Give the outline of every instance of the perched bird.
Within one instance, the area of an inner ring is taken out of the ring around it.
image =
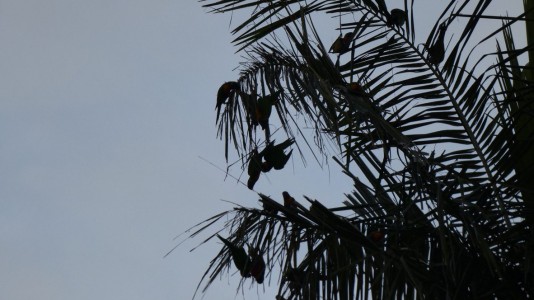
[[[373,108],[373,104],[369,95],[360,84],[355,82],[351,82],[345,86],[346,96],[348,98],[350,106],[361,112],[370,112]]]
[[[341,34],[334,42],[331,46],[329,52],[331,53],[335,53],[342,54],[350,50],[350,45],[354,37],[354,32],[348,32],[350,33],[346,33],[342,38]]]
[[[260,123],[258,123],[256,110],[257,104],[257,96],[254,94],[249,94],[242,92],[241,91],[240,96],[240,97],[243,103],[243,105],[247,114],[247,119],[249,123],[253,126],[256,126]]]
[[[229,249],[233,260],[236,267],[240,272],[241,276],[246,277],[250,277],[250,270],[252,266],[252,262],[250,258],[245,249],[234,244],[228,240],[221,237],[222,236],[216,235]]]
[[[255,150],[252,150],[249,162],[248,169],[248,175],[252,176],[262,171],[262,155],[258,153],[257,149],[253,149]]]
[[[361,97],[369,97],[367,93],[366,93],[364,89],[360,84],[355,82],[350,82],[352,83],[347,84],[346,89],[347,87],[347,92],[348,92],[352,95],[358,96]]]
[[[258,174],[256,174],[248,177],[250,178],[247,181],[247,187],[251,190],[253,190],[255,183],[259,180],[260,174],[259,172]]]
[[[262,172],[268,172],[273,168],[272,164],[268,163],[269,162],[264,161],[261,166],[262,168]]]
[[[260,253],[258,248],[249,248],[249,253],[251,260],[251,262],[250,275],[255,278],[256,282],[260,284],[263,283],[264,279],[265,272],[266,266],[265,262],[261,254]]]
[[[267,167],[272,166],[276,170],[281,170],[285,165],[289,159],[291,155],[293,150],[289,151],[289,153],[285,154],[284,150],[295,142],[293,139],[287,139],[287,140],[277,145],[274,144],[274,140],[268,144],[262,152],[264,160],[268,164]]]
[[[256,113],[256,120],[264,130],[267,128],[273,105],[275,105],[281,92],[276,92],[276,93],[264,96],[259,98],[255,109]]]
[[[255,184],[258,180],[262,171],[262,155],[258,153],[257,149],[254,149],[251,154],[248,166],[248,172],[249,178],[247,183],[247,187],[252,190]]]
[[[279,214],[278,213],[278,209],[276,205],[276,204],[269,202],[266,200],[262,200],[263,210],[267,213],[275,215]]]
[[[375,242],[379,242],[383,239],[385,235],[382,231],[378,230],[374,230],[376,231],[371,231],[369,234],[369,238]]]
[[[219,117],[222,106],[226,101],[227,99],[231,97],[236,90],[239,90],[240,87],[238,83],[233,81],[229,81],[222,84],[219,88],[217,94],[217,100],[216,104],[217,114],[217,122]]]
[[[400,27],[403,26],[406,21],[407,17],[407,15],[405,11],[400,9],[392,9],[389,15],[387,20],[389,28],[390,27],[396,26]]]
[[[296,206],[296,200],[286,191],[285,190],[282,194],[283,196],[284,206],[287,208],[291,208]]]
[[[443,61],[445,54],[444,38],[446,33],[447,25],[444,23],[442,23],[439,28],[439,33],[438,37],[435,42],[432,46],[427,47],[428,55],[428,59],[430,63],[437,65]]]

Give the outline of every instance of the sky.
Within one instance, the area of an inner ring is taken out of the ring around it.
[[[230,15],[210,14],[195,1],[161,0],[0,0],[0,299],[78,299],[191,299],[196,286],[209,262],[222,246],[216,240],[190,253],[201,240],[188,241],[163,258],[184,237],[174,238],[191,226],[219,212],[233,208],[229,201],[257,207],[257,195],[213,166],[225,167],[223,142],[216,138],[214,106],[216,91],[224,81],[235,80],[240,59],[231,44]],[[255,189],[279,199],[284,189],[297,197],[307,195],[333,205],[341,203],[344,193],[352,191],[348,179],[336,175],[339,171],[334,162],[322,170],[310,160],[305,169],[300,159],[293,159],[288,167],[259,181]],[[205,299],[243,299],[243,294],[236,295],[237,275],[216,283],[205,295]],[[246,295],[246,299],[272,299],[275,292],[254,286]],[[522,1],[506,1],[506,7],[512,16],[520,8]],[[239,177],[241,170],[233,167],[232,174]]]

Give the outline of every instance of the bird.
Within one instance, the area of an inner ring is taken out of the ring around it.
[[[353,82],[346,84],[345,89],[346,94],[345,95],[349,101],[349,105],[354,108],[361,112],[368,112],[373,110],[373,104],[370,96],[360,84],[356,82]]]
[[[257,149],[254,149],[251,154],[248,166],[247,172],[249,176],[249,178],[247,182],[247,186],[251,191],[258,180],[262,171],[262,154],[258,153]]]
[[[361,97],[369,97],[367,93],[366,93],[364,89],[359,83],[355,82],[350,82],[352,83],[348,83],[346,87],[348,92],[352,95],[358,96]]]
[[[233,243],[217,234],[217,236],[229,249],[233,260],[236,267],[240,272],[241,276],[246,277],[250,277],[250,270],[252,266],[252,262],[249,256],[244,248],[236,245]]]
[[[428,61],[433,64],[438,65],[443,61],[445,54],[444,38],[447,27],[446,23],[442,23],[439,28],[439,33],[438,37],[433,45],[429,47],[427,47],[428,55]]]
[[[243,106],[246,112],[247,116],[247,120],[249,124],[255,127],[259,124],[257,118],[256,108],[257,106],[257,95],[253,94],[249,94],[242,92],[239,94],[243,104]]]
[[[296,206],[296,200],[286,191],[285,190],[282,194],[283,196],[284,206],[287,208],[292,208]]]
[[[340,35],[334,42],[331,46],[329,52],[331,53],[335,53],[342,54],[348,51],[349,51],[351,42],[352,42],[354,36],[354,32],[351,32],[347,33],[343,36]]]
[[[267,128],[269,120],[272,110],[272,106],[275,105],[281,92],[276,92],[276,93],[264,96],[258,99],[257,104],[255,108],[256,116],[256,120],[264,130]]]
[[[369,233],[369,238],[375,242],[379,242],[384,238],[385,234],[381,231],[380,230],[376,230]]]
[[[268,144],[262,152],[264,160],[268,164],[265,169],[267,170],[267,167],[272,167],[276,170],[280,170],[284,168],[291,155],[293,150],[290,150],[288,154],[283,151],[294,143],[294,139],[287,139],[287,140],[277,145],[273,144],[276,142],[274,140]]]
[[[389,27],[393,27],[394,25],[400,27],[406,22],[407,16],[405,11],[400,9],[392,9],[389,16],[387,21]]]
[[[249,247],[249,254],[251,259],[251,263],[250,274],[255,279],[257,283],[262,284],[264,280],[264,278],[266,266],[265,262],[258,248],[255,248]]]
[[[239,83],[238,83],[234,81],[230,81],[223,83],[219,88],[217,94],[217,100],[216,104],[217,114],[217,120],[218,120],[222,106],[227,100],[227,99],[231,97],[235,91],[240,89]]]

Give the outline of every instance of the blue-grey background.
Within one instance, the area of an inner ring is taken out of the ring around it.
[[[223,143],[215,138],[215,93],[222,82],[238,78],[235,69],[240,59],[231,45],[230,15],[211,15],[195,1],[166,0],[0,0],[0,299],[88,299],[190,299],[204,270],[221,245],[215,241],[193,252],[188,251],[202,240],[186,242],[165,259],[163,255],[183,239],[174,237],[205,218],[232,207],[226,200],[248,205],[257,205],[257,196],[230,177],[224,182],[224,173],[199,158],[204,158],[224,168]],[[278,197],[284,189],[298,197],[304,194],[339,205],[344,193],[351,190],[350,182],[339,174],[339,169],[332,163],[321,172],[310,156],[305,170],[302,161],[296,156],[284,170],[262,178],[256,186],[258,191]],[[237,276],[224,278],[207,293],[204,299],[273,299],[274,291],[268,289],[264,297],[262,287],[236,296]],[[521,9],[522,0],[500,2],[495,12],[515,14]],[[430,24],[436,4],[424,6],[420,24]],[[241,169],[234,167],[231,174],[239,177]]]

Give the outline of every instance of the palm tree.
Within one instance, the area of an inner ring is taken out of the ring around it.
[[[525,14],[514,17],[487,15],[492,0],[451,0],[445,7],[426,38],[421,40],[417,26],[418,14],[416,1],[403,0],[403,6],[390,11],[384,0],[205,0],[204,6],[217,13],[246,12],[247,17],[233,30],[234,42],[246,58],[223,101],[219,98],[218,135],[225,140],[225,156],[233,148],[250,174],[249,185],[251,189],[262,173],[270,171],[274,161],[272,148],[284,143],[284,148],[277,152],[277,161],[288,159],[294,146],[301,155],[307,146],[315,155],[330,155],[333,149],[337,149],[333,159],[353,181],[354,189],[338,207],[326,207],[320,201],[307,198],[297,200],[285,191],[283,201],[258,193],[263,208],[237,207],[200,223],[192,237],[209,229],[216,229],[207,239],[225,234],[221,250],[211,262],[199,285],[203,291],[224,272],[238,266],[243,281],[263,282],[263,275],[278,279],[278,299],[447,299],[488,298],[519,299],[534,296],[533,250],[534,161],[532,103],[534,76],[525,60],[534,58],[534,50],[530,46],[534,36],[532,1],[525,1]],[[518,22],[527,23],[528,47],[515,48],[511,27]],[[325,14],[339,20],[339,26],[329,37],[320,32],[314,21]],[[311,135],[301,131],[303,124],[314,129]],[[490,25],[494,29],[481,34]]]

